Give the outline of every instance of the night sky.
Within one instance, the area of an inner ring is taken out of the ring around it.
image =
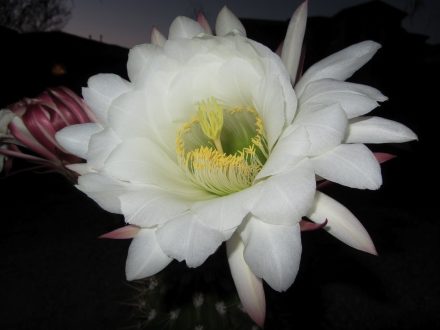
[[[192,17],[200,10],[204,12],[210,22],[214,24],[217,13],[225,3],[238,17],[274,20],[285,20],[289,19],[294,10],[301,2],[300,0],[166,0],[159,1],[144,0],[74,0],[74,5],[72,17],[63,31],[70,33],[99,40],[101,37],[104,42],[129,47],[149,41],[149,35],[152,26],[156,26],[166,35],[168,31],[168,26],[176,16],[182,15]],[[409,31],[429,35],[431,43],[440,43],[440,1],[430,0],[386,0],[385,2],[412,14],[404,20],[403,24]],[[358,4],[368,2],[364,0],[309,0],[309,16],[331,16],[343,9]]]

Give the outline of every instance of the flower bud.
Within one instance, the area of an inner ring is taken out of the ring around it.
[[[9,106],[9,109],[1,110],[2,118],[8,119],[7,124],[5,121],[5,128],[0,137],[1,146],[0,154],[7,157],[16,157],[26,159],[65,173],[67,171],[64,166],[71,163],[76,163],[81,160],[67,152],[61,147],[55,139],[56,132],[67,126],[95,121],[95,117],[82,99],[71,90],[65,87],[54,87],[46,90],[35,98],[25,98]]]

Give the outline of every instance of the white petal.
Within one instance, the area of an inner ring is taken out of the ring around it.
[[[312,221],[319,223],[324,223],[326,219],[329,222],[325,228],[328,232],[346,244],[354,248],[376,255],[377,253],[373,243],[368,233],[359,221],[347,208],[328,196],[320,192],[317,191],[314,205],[308,216]]]
[[[203,28],[195,21],[187,17],[181,16],[177,16],[173,21],[170,26],[169,30],[169,34],[168,38],[171,40],[182,39],[190,39],[204,32]]]
[[[129,248],[126,264],[126,277],[128,281],[144,278],[156,274],[168,265],[173,259],[164,254],[157,242],[155,231],[154,229],[141,229],[133,239]]]
[[[225,36],[230,33],[239,34],[246,37],[246,31],[243,25],[237,17],[225,6],[224,6],[218,15],[216,20],[215,31],[217,36]]]
[[[307,16],[307,1],[304,1],[295,11],[293,14],[288,27],[281,54],[281,58],[287,69],[290,75],[292,83],[294,83],[296,79],[298,67],[301,55],[302,44],[306,26]]]
[[[251,187],[229,195],[195,203],[191,209],[205,225],[217,230],[222,233],[225,239],[229,239],[233,232],[242,222],[245,217],[254,206],[258,199],[260,194],[260,187]]]
[[[127,66],[128,75],[131,82],[135,82],[138,80],[138,76],[143,74],[145,69],[148,65],[157,55],[162,53],[161,47],[157,46],[153,44],[143,44],[133,47],[129,52]]]
[[[291,123],[294,117],[297,110],[297,98],[295,92],[292,87],[289,74],[286,69],[280,58],[275,54],[267,47],[259,43],[249,39],[247,41],[251,44],[258,53],[263,60],[263,62],[265,65],[265,70],[267,77],[271,74],[276,77],[281,85],[283,95],[283,99],[285,103],[285,111],[286,123],[289,124]]]
[[[223,92],[222,80],[224,86],[228,81],[235,85],[229,77],[219,71],[220,63],[212,61],[210,64],[208,57],[205,62],[201,55],[196,57],[203,62],[203,65],[194,63],[194,64],[181,70],[174,75],[172,80],[168,86],[166,86],[169,96],[165,97],[163,102],[171,117],[169,121],[180,123],[180,126],[194,116],[198,102],[213,96],[213,95],[220,99],[217,93],[236,100],[240,95],[240,91],[234,90],[232,94],[226,94],[232,89],[228,86],[225,87],[226,92]],[[220,85],[220,90],[218,90],[217,85]]]
[[[111,154],[107,160],[103,171],[112,177],[132,183],[156,185],[176,194],[182,194],[188,198],[200,197],[204,195],[202,192],[189,182],[178,165],[172,160],[168,156],[163,150],[150,140],[143,138],[133,138],[122,142]]]
[[[155,187],[143,187],[141,190],[127,193],[122,195],[120,198],[121,204],[121,209],[127,223],[134,224],[144,228],[162,224],[168,220],[190,209],[189,203],[183,199]]]
[[[82,88],[82,94],[85,101],[97,117],[100,123],[107,123],[107,114],[109,107],[113,100],[131,89],[131,86],[129,82],[114,74],[98,74],[88,79],[88,88]]]
[[[255,90],[253,98],[259,113],[263,120],[265,128],[269,149],[271,149],[279,137],[287,122],[286,113],[288,111],[296,108],[296,99],[292,89],[286,91],[290,94],[290,98],[286,98],[282,87],[282,83],[279,77],[270,73],[261,83],[260,87]],[[293,104],[288,104],[289,100],[293,102]]]
[[[300,103],[300,111],[307,111],[308,104],[318,104],[329,105],[338,103],[346,113],[348,118],[352,118],[366,114],[378,106],[377,101],[384,101],[388,99],[376,89],[369,86],[347,82],[343,82],[331,79],[321,79],[308,84],[301,96]]]
[[[305,159],[305,155],[307,155],[310,148],[310,141],[308,137],[306,129],[301,127],[297,128],[293,128],[290,125],[285,131],[283,135],[276,144],[268,159],[261,170],[256,177],[256,180],[272,175],[283,173],[296,166],[301,161]]]
[[[165,43],[167,39],[166,38],[156,27],[153,27],[150,38],[152,44],[162,47]]]
[[[58,143],[68,152],[81,158],[86,158],[90,140],[92,136],[102,130],[102,128],[100,125],[93,123],[87,123],[85,124],[80,124],[68,126],[57,132],[55,136]]]
[[[185,260],[188,267],[198,267],[212,254],[216,251],[224,239],[222,233],[203,224],[203,219],[198,218],[198,216],[190,212],[180,216],[164,224],[162,227],[157,230],[157,235],[158,241],[163,251],[168,255],[179,261]]]
[[[218,73],[216,77],[218,86],[217,87],[216,97],[223,101],[224,101],[231,105],[252,105],[253,97],[263,76],[261,71],[255,66],[247,60],[240,58],[232,58],[232,59],[225,61],[218,70]]]
[[[303,93],[304,89],[310,82],[322,79],[329,78],[339,80],[344,80],[348,78],[372,58],[372,57],[381,46],[377,43],[372,41],[365,41],[353,45],[333,54],[311,66],[297,83],[295,89],[297,95],[301,95]]]
[[[320,156],[311,159],[317,175],[329,180],[349,187],[361,189],[377,189],[382,185],[382,180],[380,166],[373,154],[367,147],[362,144],[343,144]]]
[[[164,110],[161,98],[155,94],[158,88],[162,88],[161,82],[157,82],[155,87],[147,89],[149,93],[146,93],[141,90],[135,91],[122,95],[113,102],[108,115],[108,120],[115,133],[123,140],[134,138],[147,138],[154,141],[170,154],[170,156],[175,156],[175,135],[178,128],[178,124],[172,122],[168,112]]]
[[[232,238],[226,242],[228,260],[232,276],[241,302],[245,310],[256,324],[263,328],[265,318],[266,304],[262,280],[256,277],[247,264],[244,259],[244,246],[243,242],[238,234],[234,234]]]
[[[133,183],[148,184],[156,184],[160,183],[160,178],[158,182],[153,179],[157,177],[156,172],[160,172],[162,162],[166,164],[171,162],[166,160],[161,161],[164,156],[158,149],[158,155],[153,155],[153,151],[150,155],[150,148],[155,152],[157,148],[152,142],[147,139],[138,138],[122,142],[113,152],[107,160],[104,171],[111,176],[119,180]]]
[[[212,39],[212,37],[204,35],[204,38],[180,39],[172,40],[168,40],[163,47],[164,53],[168,59],[168,60],[172,59],[177,60],[175,68],[179,67],[183,64],[189,61],[195,61],[196,55],[205,55],[213,49],[220,41],[217,42]],[[170,61],[166,66],[173,65]]]
[[[327,151],[339,145],[345,136],[347,127],[347,118],[344,112],[341,108],[339,104],[333,104],[328,106],[320,105],[320,109],[310,111],[300,112],[293,124],[294,127],[302,128],[306,130],[306,133],[310,143],[307,153],[308,156],[315,156]]]
[[[88,151],[86,156],[87,162],[89,166],[95,169],[101,169],[110,154],[117,146],[121,141],[111,128],[108,127],[103,130],[93,135],[90,139]]]
[[[139,188],[131,184],[130,186],[123,183],[100,174],[91,173],[89,174],[83,175],[78,178],[78,184],[76,187],[90,197],[104,209],[109,212],[121,214],[121,210],[119,198],[121,195],[126,193],[131,190],[137,189]]]
[[[301,237],[299,224],[288,226],[266,224],[255,217],[251,217],[246,225],[242,234],[245,245],[244,258],[246,262],[257,277],[262,278],[276,291],[284,291],[288,289],[293,282],[299,269],[300,258],[302,249],[301,244]]]
[[[418,139],[414,132],[407,127],[397,122],[378,117],[361,117],[354,120],[350,121],[346,143],[400,143]]]
[[[315,175],[312,168],[308,167],[308,162],[304,161],[296,167],[284,173],[273,176],[261,182],[261,194],[257,202],[251,212],[262,221],[272,224],[285,225],[297,223],[308,211],[313,202],[316,184]]]

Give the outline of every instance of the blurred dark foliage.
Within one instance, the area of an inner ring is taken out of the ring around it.
[[[9,28],[19,32],[38,32],[60,30],[66,25],[71,15],[72,4],[70,1],[62,0],[22,0],[18,1],[14,0],[0,0],[0,26]]]

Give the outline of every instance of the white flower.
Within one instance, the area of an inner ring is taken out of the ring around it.
[[[124,214],[126,222],[132,225],[122,230],[119,237],[135,236],[128,252],[126,273],[129,280],[150,276],[160,271],[174,259],[183,260],[191,267],[199,267],[225,240],[232,275],[244,308],[259,325],[264,323],[265,305],[262,278],[277,291],[286,290],[293,282],[298,270],[301,252],[299,221],[304,215],[319,223],[328,219],[332,234],[358,249],[374,253],[374,246],[364,228],[350,212],[328,196],[316,192],[316,176],[356,188],[377,189],[381,183],[380,168],[372,153],[361,143],[402,142],[415,138],[414,134],[403,125],[378,118],[356,118],[372,110],[385,97],[372,87],[342,82],[370,59],[378,48],[376,43],[368,41],[348,48],[312,66],[293,89],[291,83],[296,77],[307,12],[305,2],[295,13],[289,26],[281,58],[264,46],[247,38],[245,30],[239,21],[226,7],[218,14],[215,37],[202,16],[196,21],[183,17],[176,18],[171,25],[167,40],[158,30],[153,30],[152,43],[134,47],[129,53],[128,68],[129,82],[111,73],[92,76],[83,92],[84,98],[99,120],[97,124],[71,126],[57,134],[57,139],[65,149],[87,160],[86,164],[74,165],[79,175],[78,187],[106,210]]]

